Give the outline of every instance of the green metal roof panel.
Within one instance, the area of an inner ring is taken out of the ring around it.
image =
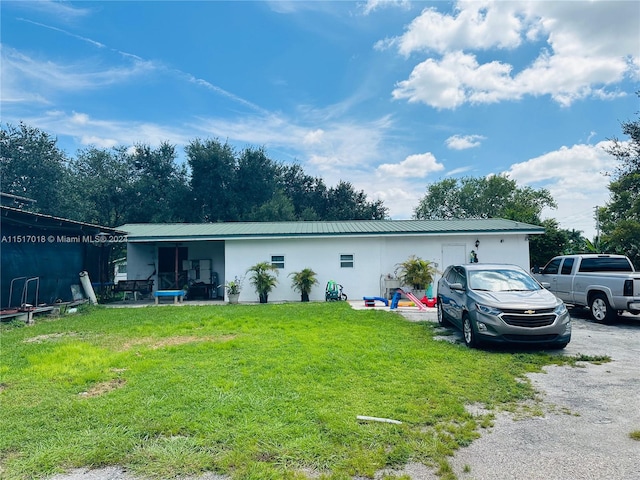
[[[237,238],[289,237],[354,236],[421,235],[440,235],[454,233],[509,233],[544,234],[544,227],[503,219],[465,219],[461,220],[394,220],[307,222],[241,222],[207,223],[126,224],[117,229],[128,232],[128,240],[132,242],[154,241],[217,240]]]

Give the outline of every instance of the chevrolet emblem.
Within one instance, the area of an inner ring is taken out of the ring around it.
[[[528,310],[524,311],[524,313],[529,314],[535,314],[535,310]]]

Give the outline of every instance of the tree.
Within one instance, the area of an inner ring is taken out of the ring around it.
[[[611,182],[608,187],[611,193],[610,200],[605,207],[598,210],[598,218],[602,231],[602,241],[606,243],[611,251],[627,255],[632,261],[636,267],[640,267],[640,112],[639,117],[632,121],[626,121],[621,124],[623,133],[630,138],[626,141],[621,141],[616,138],[612,138],[612,146],[606,151],[618,160],[619,165],[613,173]],[[640,91],[636,93],[640,96]]]
[[[542,235],[534,235],[530,237],[529,244],[530,264],[534,267],[543,267],[552,257],[562,254],[567,253],[565,250],[569,242],[567,231],[560,229],[558,221],[554,219],[546,219],[541,223],[545,228],[545,233]]]
[[[115,227],[127,223],[129,210],[131,204],[130,197],[133,177],[125,148],[117,148],[110,151],[90,147],[77,153],[76,158],[70,161],[69,166],[74,185],[81,193],[77,206],[83,221],[100,225]]]
[[[294,207],[296,219],[306,221],[320,220],[323,216],[326,210],[327,204],[327,188],[322,179],[320,178],[307,175],[299,164],[293,164],[280,166],[279,181],[279,187],[283,194],[290,199]]]
[[[368,202],[366,194],[362,191],[356,191],[351,183],[340,181],[336,186],[329,189],[327,193],[327,203],[326,212],[322,219],[334,221],[341,220],[381,220],[387,218],[388,210],[384,205],[382,200],[378,200],[374,202]]]
[[[418,205],[414,210],[414,218],[418,219],[483,218],[504,218],[534,224],[541,224],[540,216],[543,209],[548,206],[555,209],[556,205],[549,191],[545,189],[534,189],[530,187],[519,187],[515,181],[510,179],[505,174],[486,177],[466,177],[459,179],[445,179],[428,186],[426,195],[421,199]]]
[[[189,194],[186,168],[177,166],[175,162],[176,155],[175,147],[164,141],[158,148],[154,149],[147,145],[139,144],[134,147],[134,151],[129,160],[133,172],[132,189],[128,199],[131,204],[131,209],[128,222],[175,222],[184,221],[189,215],[187,209]]]
[[[288,221],[296,221],[295,209],[291,200],[280,191],[277,191],[270,200],[258,207],[254,207],[252,211],[246,215],[246,220],[251,221],[265,222]]]
[[[66,167],[66,154],[57,147],[57,140],[41,130],[20,123],[18,127],[8,125],[0,130],[0,191],[11,194],[32,199],[36,201],[35,205],[29,206],[31,210],[47,214],[78,219],[74,214],[73,201],[75,197]]]
[[[187,160],[191,170],[190,187],[193,202],[192,221],[199,222],[212,222],[237,220],[237,214],[233,201],[236,167],[237,162],[234,151],[228,143],[222,144],[217,140],[205,140],[195,139],[189,143],[185,149],[187,156]]]

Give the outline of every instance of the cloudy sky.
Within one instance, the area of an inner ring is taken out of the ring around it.
[[[478,176],[506,173],[520,185],[549,189],[560,207],[544,214],[557,219],[564,228],[582,230],[589,238],[595,234],[594,208],[608,201],[607,175],[616,165],[604,150],[610,138],[623,138],[620,122],[635,119],[640,106],[635,92],[640,88],[640,1],[505,1],[413,2],[405,0],[222,2],[1,1],[1,123],[24,122],[56,136],[60,147],[73,157],[79,148],[172,142],[185,160],[183,148],[193,138],[216,138],[237,148],[264,147],[272,160],[300,163],[308,174],[323,177],[329,186],[342,179],[365,191],[371,200],[382,199],[394,219],[409,218],[429,184],[449,177]]]

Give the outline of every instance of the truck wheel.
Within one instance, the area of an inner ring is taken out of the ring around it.
[[[617,317],[616,311],[612,309],[605,295],[600,293],[594,295],[591,300],[590,307],[590,311],[593,319],[599,322],[606,323],[610,323],[614,321]]]

